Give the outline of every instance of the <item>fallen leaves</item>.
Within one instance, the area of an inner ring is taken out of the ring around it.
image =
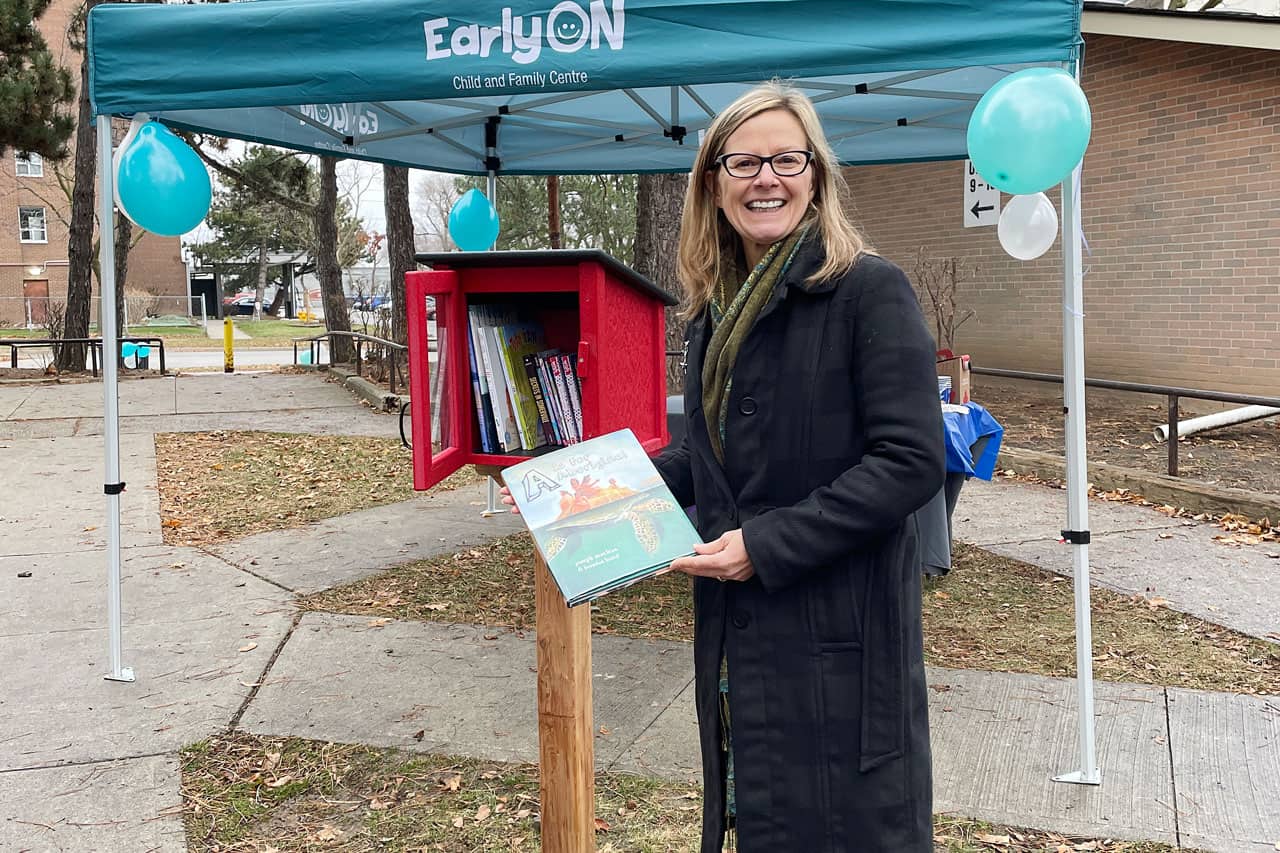
[[[255,642],[250,642],[245,645],[239,648],[237,652],[244,653],[254,650],[259,645]]]
[[[287,528],[361,509],[408,499],[414,495],[409,474],[411,455],[396,439],[361,436],[338,436],[219,430],[201,433],[155,435],[157,475],[164,537],[169,544],[208,544],[267,530]],[[435,487],[445,491],[479,479],[470,467]]]

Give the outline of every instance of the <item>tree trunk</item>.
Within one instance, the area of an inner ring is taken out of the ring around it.
[[[315,250],[316,272],[322,294],[326,326],[329,331],[351,331],[350,319],[345,297],[337,255],[338,236],[336,218],[337,199],[336,158],[321,155],[319,197],[315,214]],[[350,362],[354,360],[354,350],[350,336],[338,336],[331,340],[332,362]]]
[[[116,297],[115,301],[117,314],[116,327],[118,337],[122,337],[126,334],[125,291],[127,279],[129,250],[132,240],[132,223],[124,214],[117,214],[115,220],[114,265]]]
[[[559,197],[559,176],[552,175],[547,177],[548,203],[549,229],[549,241],[551,249],[561,249],[561,231]]]
[[[268,260],[268,253],[266,244],[259,245],[257,268],[255,301],[253,319],[259,322],[262,318],[262,308],[265,297],[265,290],[267,278]]]
[[[414,256],[414,228],[410,209],[408,168],[384,164],[384,210],[386,222],[386,241],[390,271],[390,292],[392,311],[391,338],[398,343],[407,345],[407,329],[405,283],[405,274],[417,268]]]
[[[646,174],[638,176],[637,193],[635,256],[634,268],[675,297],[683,296],[676,274],[676,248],[679,242],[679,230],[687,179],[685,174]],[[668,351],[683,351],[685,324],[677,315],[675,307],[666,311],[666,347]],[[682,391],[684,378],[680,357],[667,357],[668,394],[676,394]]]
[[[91,310],[96,152],[96,137],[89,96],[87,51],[82,54],[75,150],[71,221],[69,227],[68,252],[68,283],[65,321],[63,338],[83,338],[88,336]],[[78,344],[60,346],[57,355],[57,369],[61,372],[82,371],[85,366],[85,347]],[[98,4],[98,0],[86,0],[86,13]]]

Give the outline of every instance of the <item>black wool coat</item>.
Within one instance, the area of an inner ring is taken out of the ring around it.
[[[728,665],[740,853],[766,851],[927,853],[931,850],[932,785],[921,627],[920,561],[914,512],[943,486],[945,460],[933,345],[909,282],[899,268],[877,256],[864,256],[843,277],[807,286],[803,281],[822,264],[822,248],[811,239],[799,251],[740,349],[727,406],[724,467],[713,456],[702,408],[701,370],[710,330],[705,314],[690,324],[685,400],[687,426],[684,442],[654,461],[681,504],[696,505],[699,531],[707,541],[740,527],[756,574],[742,583],[695,578],[695,684],[705,788],[702,852],[719,853],[726,828],[718,685],[722,653]]]

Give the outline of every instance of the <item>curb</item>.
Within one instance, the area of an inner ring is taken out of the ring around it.
[[[359,397],[369,402],[371,406],[380,411],[391,412],[397,412],[402,402],[407,402],[409,397],[390,393],[373,383],[357,375],[350,369],[339,366],[331,366],[327,368],[328,374],[334,377]]]
[[[1280,495],[1223,487],[1111,464],[1098,462],[1088,464],[1088,481],[1096,487],[1105,490],[1126,489],[1153,502],[1216,515],[1239,514],[1254,520],[1268,519],[1280,521]],[[1048,479],[1065,479],[1065,461],[1063,457],[1048,453],[1014,448],[1001,448],[996,465],[1001,469],[1010,469]]]

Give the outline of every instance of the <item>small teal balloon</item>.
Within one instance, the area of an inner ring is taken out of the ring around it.
[[[310,365],[312,360],[310,351],[304,351],[298,354],[298,363],[302,365]]]
[[[150,345],[137,345],[136,354],[139,359],[144,359],[149,357],[151,349]]]
[[[148,121],[131,134],[117,160],[116,181],[116,200],[126,216],[140,227],[158,235],[177,236],[196,228],[208,212],[212,196],[211,183],[206,169],[196,153],[179,137],[157,122]]]
[[[1005,192],[1016,195],[1029,195],[1041,192],[1061,182],[1081,161],[1089,142],[1091,131],[1091,114],[1087,99],[1074,78],[1061,69],[1040,67],[1025,69],[1005,77],[987,91],[974,108],[967,128],[967,149],[975,169],[987,182]]]
[[[137,345],[132,342],[124,342],[121,346],[121,356],[126,359],[129,358],[137,353],[138,349]]]
[[[453,206],[449,214],[448,225],[449,233],[455,244],[465,251],[482,251],[491,248],[499,233],[500,225],[498,213],[487,197],[477,189],[473,188],[465,193]]]

